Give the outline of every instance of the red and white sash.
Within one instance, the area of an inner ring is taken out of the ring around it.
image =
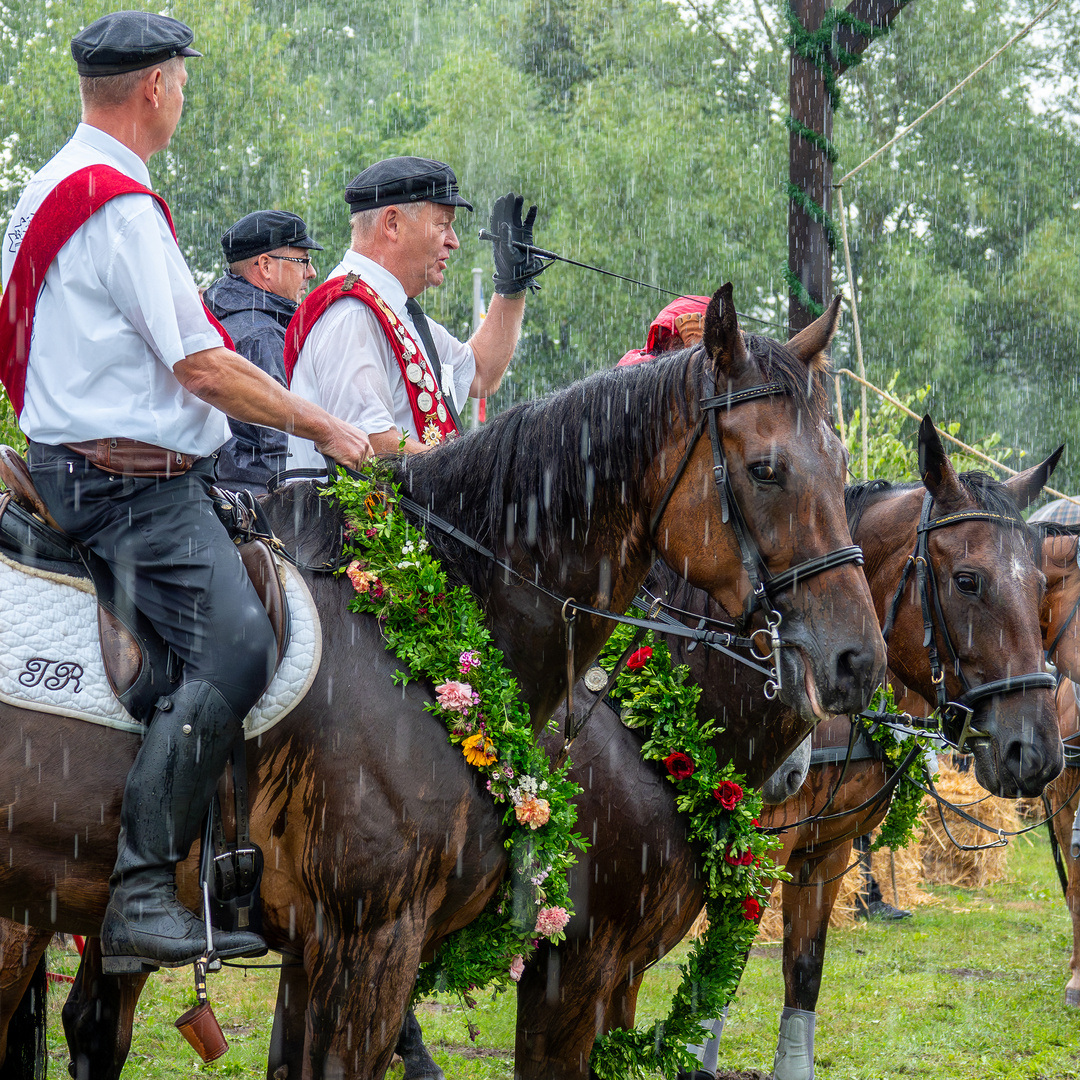
[[[122,194],[147,194],[158,203],[175,238],[176,233],[169,207],[160,195],[111,166],[95,164],[76,171],[59,182],[34,213],[16,256],[12,272],[0,303],[0,376],[17,416],[23,411],[26,375],[36,304],[46,273],[63,246],[86,221],[109,200]],[[230,336],[204,305],[207,317],[230,349],[234,347]]]
[[[458,433],[431,364],[396,314],[371,286],[354,273],[330,279],[310,293],[295,312],[287,328],[284,357],[286,375],[290,383],[299,354],[308,335],[318,320],[333,303],[346,297],[352,297],[365,303],[375,315],[391,345],[404,379],[418,439],[428,445],[434,445]]]

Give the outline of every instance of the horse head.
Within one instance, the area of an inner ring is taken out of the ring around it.
[[[787,344],[740,331],[730,284],[715,293],[706,312],[703,338],[705,369],[720,404],[710,412],[708,395],[696,416],[698,425],[716,423],[715,431],[693,442],[698,429],[688,424],[685,474],[671,491],[672,461],[661,457],[653,468],[656,493],[670,491],[656,519],[655,544],[661,558],[692,585],[704,589],[731,614],[747,613],[746,597],[756,595],[763,603],[754,625],[780,618],[780,698],[809,721],[864,708],[883,675],[884,651],[857,556],[832,560],[838,553],[853,550],[842,503],[847,456],[829,421],[825,386],[826,350],[837,325],[839,302]],[[721,568],[742,562],[744,574],[717,589]],[[675,521],[695,523],[678,536],[670,525]],[[756,388],[776,385],[780,391],[753,397]],[[687,396],[701,393],[701,383],[687,386]]]
[[[902,682],[939,707],[946,737],[974,752],[977,780],[991,793],[1004,797],[1037,794],[1062,769],[1051,683],[1045,673],[1039,616],[1044,578],[1034,558],[1032,534],[1019,513],[1043,486],[1059,454],[1002,484],[980,472],[957,474],[929,415],[920,425],[918,457],[922,486],[894,486],[878,480],[852,489],[853,529],[865,548],[867,576],[887,632],[890,668]]]

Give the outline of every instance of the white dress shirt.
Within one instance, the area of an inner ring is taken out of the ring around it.
[[[223,344],[220,335],[208,321],[190,272],[157,202],[145,194],[127,194],[111,199],[74,233],[48,270],[37,301],[20,426],[29,438],[51,445],[108,437],[127,437],[192,455],[208,456],[229,438],[225,414],[186,391],[173,374],[173,366],[187,355]],[[24,233],[35,211],[61,179],[91,164],[108,164],[149,188],[148,168],[132,151],[100,129],[81,123],[70,141],[33,177],[20,197],[3,240],[2,271],[5,287]]]
[[[398,360],[377,317],[363,301],[351,297],[334,302],[312,327],[299,354],[289,387],[293,392],[364,431],[378,433],[394,428],[418,439],[405,381]],[[350,249],[327,278],[356,273],[370,285],[399,317],[422,352],[426,350],[405,305],[408,298],[400,282],[385,267]],[[440,381],[445,393],[453,393],[455,405],[459,407],[467,400],[475,371],[475,359],[471,346],[456,339],[441,325],[428,318],[428,326],[441,363]],[[311,441],[290,435],[288,468],[321,468],[325,462]]]

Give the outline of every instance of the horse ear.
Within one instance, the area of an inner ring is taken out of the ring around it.
[[[746,362],[747,356],[732,296],[734,287],[729,281],[714,293],[705,314],[703,340],[706,351],[713,361],[716,370],[730,378],[734,377]]]
[[[1064,444],[1056,449],[1049,457],[1039,464],[1005,481],[1004,486],[1008,489],[1020,508],[1024,509],[1037,498],[1056,466],[1064,450]]]
[[[918,443],[918,463],[919,473],[926,488],[943,509],[947,509],[950,503],[962,497],[961,485],[957,474],[945,450],[931,417],[927,413],[920,424]]]
[[[824,363],[825,353],[835,333],[839,320],[841,297],[837,295],[828,308],[821,316],[787,341],[787,348],[809,366]]]

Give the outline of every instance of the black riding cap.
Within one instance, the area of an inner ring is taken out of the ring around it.
[[[345,189],[345,198],[353,213],[395,204],[426,201],[473,210],[473,206],[460,196],[456,176],[449,165],[435,160],[413,157],[394,157],[371,165],[354,178]]]
[[[194,34],[190,27],[171,17],[140,11],[119,11],[101,17],[71,39],[71,51],[80,75],[94,77],[115,75],[150,67],[177,56],[196,57],[203,55],[190,47]]]
[[[221,237],[222,249],[227,263],[236,263],[282,247],[293,247],[321,251],[325,249],[308,235],[306,223],[298,216],[289,212],[274,210],[254,211],[243,217],[228,229]]]

